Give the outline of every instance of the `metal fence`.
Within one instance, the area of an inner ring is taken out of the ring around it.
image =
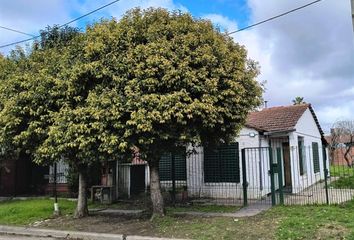
[[[173,203],[188,203],[192,202],[231,205],[266,204],[302,205],[313,204],[338,204],[354,199],[354,169],[351,165],[335,160],[341,157],[339,152],[331,154],[318,143],[313,143],[308,146],[289,146],[289,144],[279,144],[273,147],[247,148],[240,149],[237,143],[213,149],[198,148],[193,151],[185,151],[178,154],[167,154],[160,161],[160,181],[163,194],[167,200]],[[149,189],[149,170],[147,164],[128,164],[119,166],[121,187],[127,190],[129,197],[143,193],[143,197],[148,197]],[[129,178],[129,185],[125,178]]]

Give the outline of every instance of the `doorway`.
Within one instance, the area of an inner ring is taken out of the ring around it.
[[[292,183],[291,168],[290,153],[290,149],[289,142],[283,142],[282,145],[283,156],[284,168],[284,180],[285,184],[284,191],[289,192],[291,192],[292,188]]]
[[[138,165],[131,165],[130,180],[131,185],[130,190],[130,194],[133,195],[138,195],[144,192],[145,192],[145,169],[146,165],[144,164],[140,164]]]

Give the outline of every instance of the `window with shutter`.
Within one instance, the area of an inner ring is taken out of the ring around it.
[[[320,172],[320,168],[319,153],[318,143],[316,142],[312,142],[312,149],[313,161],[314,173],[316,173]]]
[[[171,181],[172,179],[172,153],[168,152],[167,152],[162,155],[162,156],[160,160],[159,167],[159,176],[161,181]],[[186,153],[185,149],[181,149],[179,152],[174,155],[175,161],[175,167],[174,165],[175,173],[175,180],[179,180],[181,181],[186,180]]]
[[[204,181],[207,183],[214,183],[225,182],[240,183],[239,153],[238,149],[238,143],[231,143],[233,144],[219,146],[217,149],[204,148]]]

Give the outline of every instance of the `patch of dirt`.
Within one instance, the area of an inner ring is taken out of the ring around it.
[[[325,225],[320,227],[317,231],[315,237],[315,239],[322,239],[320,240],[327,239],[346,239],[345,237],[350,231],[346,228],[337,224],[327,224]]]
[[[263,214],[262,214],[252,217],[239,218],[240,225],[238,227],[238,231],[233,234],[234,238],[230,238],[233,239],[243,239],[241,240],[252,239],[263,240],[276,239],[276,238],[275,234],[280,222],[279,223],[280,219],[275,218],[271,218],[263,216]]]
[[[261,214],[257,216],[241,218],[219,217],[195,217],[191,216],[177,217],[173,217],[169,216],[163,219],[157,219],[152,222],[149,217],[137,218],[131,218],[120,216],[107,216],[95,215],[80,219],[74,219],[70,216],[64,216],[46,221],[42,222],[36,227],[43,228],[48,228],[62,230],[80,231],[136,235],[158,237],[170,237],[196,239],[271,239],[275,239],[275,233],[279,224],[278,219],[266,217]]]
[[[112,216],[103,216],[95,215],[80,219],[75,219],[70,216],[64,216],[57,218],[44,222],[36,226],[42,228],[48,228],[61,230],[82,231],[103,233],[124,234],[150,236],[156,236],[156,231],[153,226],[149,219],[140,218],[138,219],[124,217]]]

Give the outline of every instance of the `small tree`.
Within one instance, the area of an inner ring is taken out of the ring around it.
[[[294,106],[295,105],[306,104],[305,100],[304,102],[304,97],[302,97],[296,96],[298,97],[294,97],[296,98],[292,100]]]
[[[354,121],[352,120],[346,120],[342,121],[339,121],[334,124],[334,128],[331,132],[331,146],[333,146],[333,149],[339,149],[339,150],[343,156],[346,162],[348,167],[352,167],[353,165],[353,157],[352,152],[354,148]]]
[[[256,63],[248,59],[246,50],[227,36],[217,31],[209,20],[195,19],[188,13],[172,12],[161,9],[150,9],[143,11],[139,9],[134,9],[126,14],[118,23],[114,20],[101,22],[88,30],[88,36],[93,43],[86,47],[86,56],[97,60],[95,66],[102,74],[103,78],[113,78],[119,89],[123,89],[122,94],[123,105],[126,113],[122,119],[126,119],[124,138],[126,144],[138,147],[142,157],[148,161],[150,169],[150,189],[154,215],[164,215],[164,204],[160,189],[159,172],[159,161],[163,152],[174,151],[178,146],[190,144],[216,144],[232,140],[244,124],[249,111],[259,105],[262,90],[255,78],[259,71]]]

